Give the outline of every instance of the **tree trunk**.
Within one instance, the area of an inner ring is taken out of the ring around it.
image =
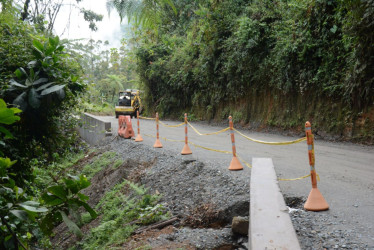
[[[24,8],[22,13],[21,14],[21,20],[24,21],[27,19],[29,13],[28,12],[28,11],[30,0],[26,0],[24,4]]]

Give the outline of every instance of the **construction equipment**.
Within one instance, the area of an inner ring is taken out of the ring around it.
[[[115,117],[118,118],[120,114],[121,115],[128,115],[132,118],[136,116],[137,111],[142,112],[142,106],[140,97],[139,90],[135,90],[127,89],[129,90],[119,92],[119,97],[117,105],[115,107]]]

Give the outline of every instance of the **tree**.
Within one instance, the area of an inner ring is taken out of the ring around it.
[[[129,23],[133,21],[136,25],[140,25],[147,28],[155,29],[161,22],[162,9],[168,7],[172,8],[175,15],[177,12],[173,3],[171,0],[117,0],[107,0],[107,4],[108,14],[114,8],[119,14],[122,22],[123,17],[127,17]]]

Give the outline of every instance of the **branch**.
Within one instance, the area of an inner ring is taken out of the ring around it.
[[[161,221],[150,225],[139,229],[134,232],[134,234],[138,234],[151,229],[161,229],[166,226],[171,224],[178,220],[178,217],[176,216],[167,220]]]

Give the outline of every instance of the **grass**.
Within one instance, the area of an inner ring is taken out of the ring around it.
[[[96,207],[96,211],[98,211],[101,216],[101,221],[99,226],[92,228],[90,232],[78,245],[75,249],[114,249],[121,246],[139,226],[136,224],[148,224],[162,219],[166,219],[169,215],[166,211],[165,207],[161,204],[157,204],[160,196],[147,194],[147,190],[143,187],[125,180],[121,183],[114,186],[111,191],[106,193]],[[83,220],[89,221],[88,216],[83,215]],[[138,222],[135,224],[129,224],[134,221]],[[130,193],[127,195],[124,193]]]
[[[114,162],[115,161],[117,162],[118,160],[116,161],[117,155],[115,152],[109,151],[108,151],[99,156],[95,157],[97,158],[89,164],[85,165],[82,171],[82,174],[86,175],[87,178],[90,179],[97,173],[103,169],[104,167],[108,166]]]
[[[64,174],[66,170],[70,170],[77,162],[85,157],[85,152],[82,151],[77,153],[69,153],[63,156],[59,156],[55,162],[53,162],[47,166],[43,165],[43,163],[35,159],[34,158],[30,164],[33,168],[33,172],[35,177],[35,183],[42,189],[43,189],[60,179]]]
[[[96,104],[84,102],[83,107],[86,113],[87,112],[96,115],[113,115],[114,117],[115,109],[115,105],[105,102],[102,104]]]

